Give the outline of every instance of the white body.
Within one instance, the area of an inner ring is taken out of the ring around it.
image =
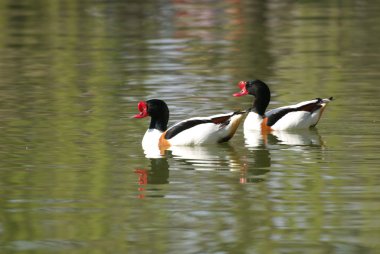
[[[172,146],[181,146],[209,144],[213,144],[217,143],[222,139],[229,136],[233,136],[237,128],[240,123],[243,114],[233,115],[234,113],[230,112],[232,113],[215,115],[208,117],[203,117],[191,118],[178,123],[171,128],[185,121],[195,120],[197,119],[202,120],[206,120],[218,117],[228,116],[232,116],[228,125],[217,124],[213,123],[206,123],[200,124],[185,130],[179,133],[172,138],[168,140]]]
[[[148,129],[144,135],[142,142],[142,146],[144,150],[149,151],[153,149],[158,149],[158,143],[161,136],[163,132],[160,131],[156,129]]]
[[[319,104],[323,106],[321,108],[313,112],[301,111],[290,112],[285,115],[274,124],[270,129],[277,130],[303,129],[306,129],[312,126],[316,125],[325,107],[330,100],[328,99],[323,99],[321,104]],[[244,125],[244,131],[261,130],[261,124],[263,120],[261,116],[254,112],[250,112],[247,116]],[[317,102],[317,100],[313,100],[309,101],[305,101],[294,105],[282,107],[268,111],[265,115],[268,116],[286,108],[298,108],[304,105]]]

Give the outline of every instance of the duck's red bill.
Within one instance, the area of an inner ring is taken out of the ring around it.
[[[243,96],[248,94],[248,92],[246,88],[246,82],[244,81],[240,81],[238,84],[238,85],[241,90],[240,92],[232,94],[234,95],[232,96],[238,97]]]
[[[135,115],[134,118],[143,118],[148,116],[149,115],[147,111],[147,106],[146,102],[142,101],[141,100],[138,104],[138,109],[140,113]]]

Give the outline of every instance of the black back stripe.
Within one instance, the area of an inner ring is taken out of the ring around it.
[[[184,121],[172,127],[166,132],[165,137],[167,140],[172,138],[178,134],[183,131],[191,128],[197,125],[207,123],[213,123],[220,126],[220,128],[223,128],[229,124],[232,116],[247,113],[244,111],[236,111],[231,114],[225,115],[220,116],[208,119],[196,119]]]
[[[268,116],[267,126],[272,126],[279,120],[287,114],[291,112],[304,111],[310,112],[311,113],[322,107],[319,103],[322,101],[318,100],[317,101],[317,102],[310,103],[305,105],[303,105],[297,108],[285,108],[279,111]]]
[[[170,139],[177,135],[178,134],[183,131],[191,128],[197,125],[207,123],[212,123],[212,121],[211,120],[207,120],[196,119],[192,120],[184,121],[170,128],[169,129],[166,133],[165,135],[165,139]]]
[[[267,124],[268,126],[272,126],[280,119],[287,114],[291,112],[293,112],[297,110],[293,108],[287,108],[282,110],[281,110],[275,113],[270,115],[268,118]]]

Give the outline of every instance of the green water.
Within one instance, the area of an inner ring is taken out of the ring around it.
[[[373,1],[201,1],[50,1],[2,0],[0,7],[0,253],[331,253],[380,253],[380,125],[379,121],[380,17],[380,4]],[[139,101],[154,98],[165,99],[171,111],[170,123],[194,116],[206,116],[248,107],[253,97],[234,98],[238,81],[258,78],[267,81],[272,91],[271,108],[320,97],[334,96],[316,130],[286,133],[272,133],[265,137],[245,137],[241,127],[230,143],[207,147],[174,149],[161,158],[147,158],[140,144],[149,119],[133,119]]]

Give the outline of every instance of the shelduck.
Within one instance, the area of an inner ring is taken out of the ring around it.
[[[271,95],[269,88],[262,80],[254,80],[252,81],[240,81],[238,85],[241,91],[232,95],[237,97],[249,94],[254,96],[253,106],[251,107],[244,123],[244,131],[257,130],[265,131],[280,130],[305,129],[316,126],[327,104],[334,99],[332,97],[323,99],[319,98],[312,100],[301,102],[297,104],[278,108],[265,112],[266,109],[270,101]]]
[[[144,149],[158,146],[165,149],[171,146],[185,146],[210,144],[226,142],[232,138],[236,131],[240,123],[245,112],[241,111],[232,112],[225,114],[220,114],[207,117],[196,117],[181,121],[168,128],[167,127],[169,116],[169,110],[167,105],[164,101],[156,99],[138,102],[138,109],[140,113],[133,116],[136,118],[143,118],[149,116],[151,117],[151,121],[149,127],[144,136],[142,141],[142,145]]]

